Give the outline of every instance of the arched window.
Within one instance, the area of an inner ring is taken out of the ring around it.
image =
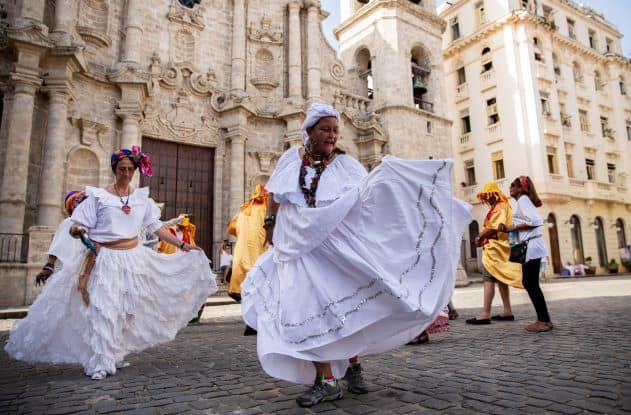
[[[493,68],[492,55],[491,50],[489,47],[485,47],[482,51],[481,56],[481,62],[482,68],[481,73],[485,73]]]
[[[360,88],[359,95],[365,96],[371,99],[373,98],[373,82],[372,71],[371,58],[370,51],[366,48],[361,48],[357,53],[355,59],[358,71],[358,75],[361,82]]]
[[[582,83],[583,81],[583,79],[580,66],[578,63],[579,62],[573,62],[573,77],[575,82],[578,83]]]
[[[533,47],[535,61],[544,62],[543,54],[541,50],[541,44],[537,37],[533,37]]]
[[[599,265],[604,268],[607,265],[608,261],[606,245],[604,230],[603,221],[601,217],[596,217],[592,224],[595,231],[599,261]]]
[[[571,233],[572,242],[573,258],[575,263],[584,263],[584,254],[582,236],[581,226],[579,217],[576,215],[572,215],[569,222]]]
[[[429,86],[431,70],[431,59],[429,54],[425,48],[419,45],[413,48],[411,52],[411,71],[413,94],[413,99],[414,105],[418,108],[426,111],[433,112],[433,105],[431,93]]]
[[[195,44],[195,40],[193,36],[189,31],[185,30],[181,30],[176,33],[175,38],[176,43],[175,56],[175,60],[179,62],[185,62],[194,63]]]
[[[602,90],[604,86],[602,82],[601,76],[599,72],[600,71],[595,71],[594,74],[594,86],[596,91],[598,91]]]
[[[618,244],[618,248],[624,248],[627,246],[625,230],[625,224],[622,218],[618,218],[616,221],[615,226],[617,236]]]
[[[559,77],[562,75],[561,70],[560,64],[559,64],[557,55],[554,53],[552,53],[553,71],[554,69],[555,76]]]
[[[475,243],[475,239],[479,234],[479,226],[478,222],[474,220],[469,225],[469,238],[470,252],[471,258],[477,258],[477,247]]]

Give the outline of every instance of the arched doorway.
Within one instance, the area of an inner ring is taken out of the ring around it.
[[[570,219],[571,236],[572,242],[573,259],[575,263],[584,264],[584,254],[582,238],[582,234],[580,220],[577,215],[573,215]]]
[[[597,247],[600,267],[607,267],[608,261],[604,231],[603,221],[601,217],[596,217],[593,223],[594,228],[596,237]]]
[[[478,222],[474,220],[469,225],[469,235],[470,257],[473,258],[477,258],[477,247],[475,243],[475,239],[479,234],[479,227]]]
[[[550,246],[551,250],[552,264],[554,273],[560,273],[562,267],[558,238],[558,233],[556,219],[554,213],[549,213],[547,220],[547,224],[549,235]]]

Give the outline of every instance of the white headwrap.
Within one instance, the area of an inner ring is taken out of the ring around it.
[[[340,116],[338,112],[330,105],[316,102],[311,105],[307,111],[306,118],[302,125],[300,130],[303,138],[304,144],[306,145],[308,141],[309,137],[307,131],[307,129],[314,126],[321,118],[330,117],[335,117],[339,124],[340,120]]]

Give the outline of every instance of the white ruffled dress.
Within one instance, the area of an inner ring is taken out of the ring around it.
[[[62,255],[63,265],[49,279],[42,292],[31,306],[26,317],[14,325],[5,349],[14,358],[30,362],[80,363],[88,376],[102,370],[114,375],[117,363],[122,361],[126,355],[172,340],[180,329],[197,314],[200,306],[217,288],[207,257],[200,251],[181,252],[169,255],[157,253],[141,245],[129,250],[117,250],[101,247],[88,286],[90,305],[85,306],[76,287],[80,267],[87,250],[83,247],[77,248],[76,239],[59,234],[54,243],[55,252],[61,252],[60,247],[65,245],[78,255]],[[86,187],[88,198],[75,209],[71,221],[86,226],[90,238],[98,242],[106,242],[135,237],[144,225],[153,232],[161,227],[160,210],[149,196],[148,188],[137,189],[129,197],[131,212],[128,216],[121,209],[121,200],[103,189]]]
[[[266,187],[280,204],[274,231],[273,247],[260,257],[242,285],[242,310],[245,323],[258,330],[258,355],[263,369],[271,376],[297,383],[311,384],[316,374],[312,361],[331,362],[334,376],[343,377],[350,357],[383,352],[405,344],[431,323],[449,301],[453,291],[456,265],[460,255],[461,236],[471,219],[470,206],[451,197],[451,160],[407,161],[388,156],[370,174],[354,159],[346,155],[338,155],[322,174],[317,190],[315,208],[308,208],[299,186],[300,156],[297,148],[291,148],[282,156]]]

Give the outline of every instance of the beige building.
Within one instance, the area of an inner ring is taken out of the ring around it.
[[[44,251],[63,216],[62,201],[66,191],[88,185],[101,187],[112,181],[109,159],[112,150],[137,144],[153,156],[154,177],[139,179],[139,185],[149,186],[154,200],[165,203],[164,219],[183,212],[192,213],[198,230],[198,243],[215,258],[228,221],[257,183],[265,181],[285,148],[303,143],[299,131],[307,105],[315,100],[333,103],[343,116],[340,146],[371,169],[386,152],[407,157],[445,157],[451,154],[442,81],[441,38],[445,23],[436,16],[433,1],[381,0],[348,3],[352,11],[337,30],[343,50],[339,59],[321,32],[321,22],[327,15],[317,0],[155,0],[22,0],[0,3],[0,89],[2,108],[0,139],[0,307],[31,303],[38,292],[32,281],[45,260]]]
[[[589,256],[598,273],[607,272],[607,264],[614,259],[620,264],[620,248],[627,245],[631,227],[631,181],[629,169],[631,165],[631,63],[621,53],[621,33],[598,12],[567,0],[459,0],[440,8],[439,15],[448,22],[443,38],[444,65],[448,107],[453,120],[452,137],[456,162],[455,177],[461,198],[475,204],[474,216],[478,220],[470,226],[466,253],[470,270],[476,267],[475,248],[471,241],[481,227],[487,209],[476,201],[475,196],[488,181],[496,181],[507,194],[510,181],[522,174],[531,176],[544,203],[541,213],[546,221],[546,240],[551,253],[548,262],[557,273],[563,264],[587,261]]]

